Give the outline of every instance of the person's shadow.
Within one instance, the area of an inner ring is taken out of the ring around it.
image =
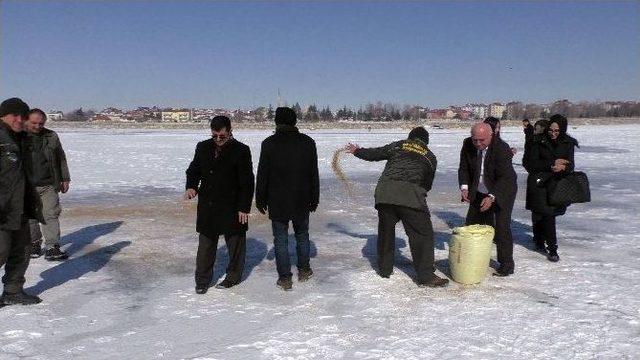
[[[49,269],[44,271],[40,274],[41,280],[35,285],[27,289],[27,292],[38,295],[45,291],[65,283],[71,280],[77,279],[90,272],[97,272],[109,262],[111,258],[121,250],[132,243],[129,241],[122,241],[117,243],[95,250],[78,257],[71,258]]]
[[[70,256],[71,256],[93,242],[98,238],[114,231],[120,227],[125,222],[121,221],[114,221],[116,222],[105,223],[88,226],[66,235],[61,238],[60,243],[61,245],[70,244],[64,251]]]
[[[326,226],[341,234],[351,237],[366,240],[366,242],[361,251],[362,257],[368,260],[372,269],[378,273],[377,238],[377,234],[361,234],[350,231],[344,226],[342,224],[334,223],[330,223]],[[413,266],[412,260],[408,258],[401,253],[400,249],[407,247],[407,243],[404,239],[396,237],[394,246],[395,246],[394,266],[407,275],[412,279],[416,279],[417,275]]]
[[[254,238],[246,238],[246,245],[245,264],[242,276],[241,281],[245,281],[253,271],[263,260],[267,254],[267,245],[264,243]],[[215,265],[211,284],[215,286],[226,272],[226,268],[229,261],[229,254],[226,245],[217,250]]]

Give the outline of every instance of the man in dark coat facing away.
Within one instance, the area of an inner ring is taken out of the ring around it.
[[[197,294],[206,294],[212,278],[219,235],[224,235],[229,254],[229,261],[225,279],[216,287],[228,288],[238,284],[241,280],[245,260],[246,246],[246,232],[248,228],[248,219],[254,191],[254,179],[250,149],[247,145],[241,143],[233,138],[229,117],[217,116],[211,120],[212,139],[197,143],[194,157],[186,172],[187,177],[185,199],[192,199],[199,195],[197,210],[197,224],[196,229],[199,234],[199,243],[196,260],[195,280]]]
[[[458,176],[462,200],[470,204],[466,219],[466,225],[477,224],[492,225],[495,229],[495,239],[497,250],[497,258],[500,265],[495,274],[499,276],[507,276],[514,273],[513,246],[511,227],[511,215],[517,191],[517,178],[512,163],[513,153],[506,143],[493,135],[490,125],[485,123],[477,123],[472,127],[471,136],[465,139],[461,150]]]
[[[292,276],[288,248],[288,231],[289,221],[292,222],[296,241],[298,280],[303,282],[309,279],[313,273],[310,266],[309,215],[317,209],[319,202],[319,181],[317,151],[314,140],[296,129],[296,113],[288,107],[278,107],[275,116],[276,132],[262,142],[261,151],[257,175],[256,196],[256,205],[259,211],[264,214],[268,211],[272,224],[278,278],[277,285],[284,290],[290,290],[292,286]]]
[[[401,220],[408,237],[413,263],[417,276],[416,282],[419,286],[438,287],[446,286],[449,281],[434,274],[434,237],[430,214],[426,201],[427,194],[431,189],[435,175],[437,163],[436,157],[428,147],[429,133],[422,127],[415,127],[409,134],[408,139],[395,142],[376,148],[362,148],[354,144],[347,144],[346,151],[361,159],[369,161],[388,161],[378,181],[375,192],[375,206],[378,212],[378,233],[377,246],[379,275],[387,279],[393,271],[395,247],[395,226]]]

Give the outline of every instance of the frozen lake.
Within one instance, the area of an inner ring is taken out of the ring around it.
[[[230,290],[210,289],[205,296],[194,294],[193,274],[197,239],[195,232],[195,202],[181,201],[185,171],[198,141],[208,138],[207,131],[58,129],[68,157],[73,182],[69,193],[62,196],[62,242],[72,258],[59,264],[33,259],[27,275],[27,290],[40,294],[44,301],[33,307],[15,306],[0,309],[0,358],[66,359],[73,358],[108,359],[198,358],[203,359],[517,359],[633,359],[640,354],[640,207],[640,125],[582,126],[569,131],[582,144],[576,153],[576,168],[586,172],[591,180],[592,203],[572,206],[558,221],[560,263],[551,263],[532,249],[530,215],[524,208],[526,174],[520,165],[524,138],[520,128],[503,128],[503,138],[519,151],[514,158],[520,188],[513,216],[516,274],[507,278],[488,277],[476,287],[452,283],[445,289],[419,289],[410,278],[413,274],[407,240],[401,225],[397,229],[396,269],[390,279],[379,278],[374,271],[377,216],[373,206],[373,189],[384,163],[369,163],[346,156],[340,162],[355,191],[350,198],[331,170],[333,151],[351,141],[366,147],[379,146],[406,137],[407,130],[327,130],[307,132],[318,144],[321,184],[321,205],[311,219],[313,279],[285,293],[275,286],[276,274],[270,223],[254,209],[248,236],[245,281]],[[436,233],[436,258],[439,275],[447,275],[449,227],[461,225],[466,211],[457,191],[457,168],[461,143],[468,130],[431,130],[431,147],[438,158],[438,173],[428,200]],[[234,137],[250,146],[256,169],[261,141],[271,132],[239,130]],[[221,278],[226,264],[226,250],[221,240],[215,278]]]

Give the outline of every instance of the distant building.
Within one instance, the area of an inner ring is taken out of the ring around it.
[[[503,116],[506,110],[506,106],[502,105],[504,104],[498,103],[497,102],[489,105],[488,110],[488,116],[497,117],[495,118],[501,119]]]
[[[52,111],[48,113],[47,112],[46,116],[48,120],[55,121],[59,121],[63,120],[64,117],[62,111]]]
[[[462,107],[462,111],[467,111],[472,113],[472,117],[476,118],[483,119],[487,117],[488,109],[486,105],[482,104],[468,104]]]
[[[162,111],[161,118],[162,122],[190,122],[192,119],[192,115],[190,110],[184,109],[177,110],[170,110]]]

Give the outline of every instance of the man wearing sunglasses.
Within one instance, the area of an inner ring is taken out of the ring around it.
[[[241,280],[245,260],[246,246],[246,232],[248,228],[248,219],[254,193],[254,177],[250,150],[248,146],[234,139],[231,130],[230,118],[223,116],[216,116],[210,121],[212,138],[197,144],[194,157],[186,172],[186,186],[185,199],[192,199],[199,195],[197,211],[196,229],[199,234],[199,245],[197,250],[195,275],[196,293],[203,294],[207,292],[212,278],[219,235],[224,235],[229,255],[229,262],[224,280],[216,288],[229,288],[238,284]]]

